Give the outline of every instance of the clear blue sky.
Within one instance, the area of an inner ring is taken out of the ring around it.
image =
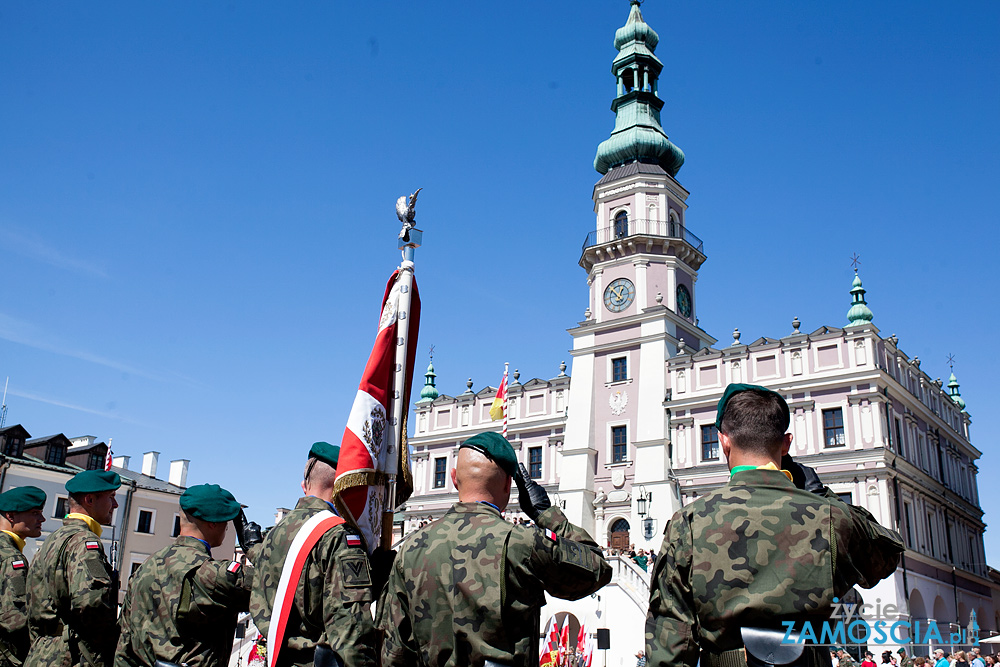
[[[339,440],[373,336],[383,284],[397,262],[395,198],[423,186],[417,218],[426,235],[416,263],[424,306],[417,382],[433,342],[440,389],[449,394],[498,382],[504,360],[528,377],[553,378],[571,343],[568,333],[587,305],[585,274],[577,265],[581,243],[593,224],[593,153],[613,128],[613,34],[629,14],[626,0],[509,3],[292,2],[4,3],[0,10],[0,378],[11,376],[8,423],[21,423],[35,436],[57,433],[113,438],[117,455],[159,450],[163,459],[192,458],[190,483],[220,482],[251,505],[250,516],[269,524],[274,507],[294,503],[306,449],[316,439]],[[1000,326],[995,307],[1000,96],[1000,3],[650,2],[642,10],[661,38],[663,126],[688,157],[678,180],[691,191],[688,221],[709,254],[696,287],[701,325],[724,342],[738,326],[745,341],[788,334],[797,315],[805,330],[846,323],[851,255],[857,251],[876,324],[934,377],[947,378],[950,352],[973,420],[973,442],[984,452],[979,477],[991,552],[1000,549],[1000,504],[993,490],[1000,471],[993,434],[1000,428],[993,343]]]

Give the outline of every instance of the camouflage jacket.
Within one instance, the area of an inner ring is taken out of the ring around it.
[[[20,667],[28,651],[29,643],[27,616],[27,601],[26,586],[28,570],[27,560],[9,534],[0,531],[0,667]]]
[[[832,597],[844,595],[856,583],[868,589],[894,572],[904,547],[898,534],[882,527],[865,509],[845,504],[827,488],[825,497],[798,489],[780,471],[756,469],[737,472],[726,486],[701,498],[678,511],[667,524],[661,549],[652,575],[650,607],[646,623],[646,652],[650,665],[696,665],[700,648],[714,655],[742,647],[740,627],[762,625],[781,628],[780,621],[824,620],[832,611]]]
[[[371,613],[371,578],[367,555],[353,529],[344,524],[333,528],[323,535],[308,555],[302,576],[297,585],[293,605],[286,632],[286,641],[279,655],[279,667],[293,666],[312,667],[314,650],[317,644],[328,646],[339,654],[346,665],[376,665],[375,634]],[[250,610],[257,628],[263,636],[267,636],[274,600],[285,559],[292,542],[302,525],[317,512],[332,508],[328,503],[316,497],[306,496],[265,537],[259,556],[255,561],[256,571],[250,602]]]
[[[476,502],[459,502],[440,519],[411,534],[400,547],[379,604],[377,623],[382,640],[382,665],[482,665],[485,659],[508,665],[538,664],[539,611],[545,602],[545,592],[563,599],[575,600],[595,592],[609,582],[612,572],[598,547],[586,532],[570,523],[558,508],[549,508],[538,517],[538,526],[508,524],[493,506]]]
[[[119,633],[117,622],[117,578],[110,566],[99,538],[81,519],[64,519],[64,525],[48,536],[35,556],[28,575],[29,623],[32,644],[25,662],[26,667],[41,667],[87,665],[95,667],[110,667]]]
[[[121,636],[115,656],[115,667],[151,667],[158,660],[196,667],[227,667],[232,650],[238,612],[248,610],[254,568],[230,561],[213,560],[206,544],[194,537],[180,536],[174,543],[147,558],[131,577],[120,620]]]

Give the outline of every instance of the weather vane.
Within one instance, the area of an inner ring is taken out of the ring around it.
[[[432,361],[433,358],[434,351],[435,349],[435,344],[434,346],[433,344],[429,346],[429,356]]]
[[[953,367],[955,362],[955,358],[953,354],[949,354],[947,358],[948,358],[948,364],[951,370],[953,371]]]
[[[854,269],[856,274],[860,265],[860,257],[857,253],[853,253],[851,263]]]

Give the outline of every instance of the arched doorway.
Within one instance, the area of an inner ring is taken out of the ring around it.
[[[609,544],[610,548],[624,551],[628,549],[629,545],[630,526],[627,520],[623,518],[619,518],[612,523],[609,535]]]
[[[624,211],[620,211],[615,215],[614,224],[614,233],[616,238],[622,238],[628,236],[628,214]]]

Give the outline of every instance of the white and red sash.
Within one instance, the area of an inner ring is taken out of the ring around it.
[[[327,510],[322,510],[308,519],[299,530],[292,542],[284,563],[274,601],[268,631],[267,642],[269,667],[276,667],[279,653],[285,638],[288,620],[293,603],[297,586],[302,574],[306,560],[313,547],[326,532],[338,525],[345,523],[344,519]]]

